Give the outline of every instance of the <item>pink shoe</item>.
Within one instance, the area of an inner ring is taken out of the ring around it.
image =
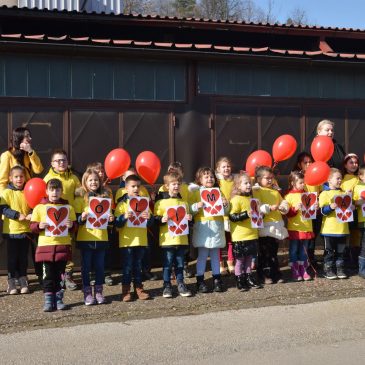
[[[300,261],[299,266],[299,275],[302,276],[303,280],[306,281],[312,280],[312,277],[308,274],[306,270],[308,266],[308,264],[306,261],[302,263]]]
[[[302,281],[303,279],[299,272],[299,266],[297,262],[294,262],[290,263],[292,273],[292,277],[293,281]]]

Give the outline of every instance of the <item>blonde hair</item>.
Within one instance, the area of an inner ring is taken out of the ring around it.
[[[214,185],[216,185],[216,178],[213,169],[209,167],[200,167],[197,171],[195,175],[195,182],[196,184],[201,186],[201,180],[204,174],[205,175],[207,173],[211,174],[213,177],[215,182]]]
[[[182,181],[182,176],[179,174],[175,172],[170,172],[163,176],[164,183],[166,187],[171,183],[176,181],[180,183],[181,185]]]
[[[343,176],[341,170],[340,170],[336,168],[330,168],[330,172],[328,177],[328,181],[335,173],[339,173],[342,177]]]
[[[298,180],[300,179],[304,179],[304,174],[300,171],[292,171],[289,176],[288,179],[288,185],[289,189],[295,189],[295,185]]]
[[[231,166],[232,168],[232,162],[228,157],[222,156],[224,157],[221,157],[217,160],[215,168],[216,172],[218,172],[218,169],[223,162],[225,162]]]
[[[101,180],[97,171],[93,169],[87,169],[84,173],[82,177],[81,183],[83,191],[86,192],[84,196],[85,200],[88,200],[88,194],[90,191],[87,186],[87,180],[91,175],[95,175],[97,178],[99,182],[99,187],[96,193],[98,196],[103,197],[109,197],[110,195],[107,190],[103,188],[103,183]]]
[[[325,125],[329,124],[330,125],[333,127],[335,126],[335,123],[329,120],[325,119],[321,121],[317,124],[317,130],[316,128],[317,134],[318,134],[324,126]]]
[[[249,180],[251,183],[251,179],[250,177],[246,172],[242,171],[240,173],[235,175],[234,178],[233,188],[231,194],[231,200],[234,196],[242,194],[241,193],[240,186],[242,182],[243,179],[245,178]]]

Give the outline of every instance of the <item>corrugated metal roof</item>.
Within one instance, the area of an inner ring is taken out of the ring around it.
[[[36,41],[55,43],[74,44],[102,45],[121,48],[125,47],[138,49],[141,48],[178,50],[181,51],[218,52],[236,54],[276,55],[292,57],[306,57],[313,58],[324,57],[329,59],[360,60],[365,60],[365,54],[345,53],[339,53],[321,50],[313,51],[282,49],[276,49],[268,47],[262,47],[258,48],[229,46],[216,44],[175,43],[169,42],[165,42],[143,41],[128,39],[94,38],[86,36],[80,37],[73,37],[68,35],[56,36],[51,36],[44,34],[31,34],[27,35],[18,33],[13,34],[0,34],[0,41],[11,41],[15,40],[29,43]]]

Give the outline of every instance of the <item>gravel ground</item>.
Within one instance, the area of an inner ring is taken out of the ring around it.
[[[58,312],[46,313],[42,312],[43,300],[43,294],[34,276],[30,276],[31,295],[6,295],[6,276],[0,277],[0,333],[9,333],[42,328],[65,327],[89,323],[118,321],[123,322],[130,320],[205,313],[225,310],[251,308],[278,305],[291,305],[354,297],[365,297],[365,280],[354,274],[347,280],[328,280],[321,277],[309,282],[290,282],[289,268],[285,267],[283,272],[287,282],[283,284],[268,285],[261,289],[252,290],[248,292],[239,292],[235,287],[235,281],[233,276],[225,277],[224,282],[228,289],[223,293],[198,294],[190,298],[184,298],[177,296],[171,299],[162,298],[162,280],[145,282],[145,288],[153,298],[147,301],[136,301],[129,303],[120,302],[121,285],[116,285],[105,288],[105,294],[109,303],[104,305],[98,305],[86,307],[82,302],[82,291],[65,291],[65,303],[69,305],[69,310]],[[195,278],[185,280],[192,291],[195,291]],[[120,276],[114,275],[115,282],[120,281]],[[76,274],[76,280],[80,285],[80,276]],[[155,272],[161,276],[161,270]],[[210,277],[207,282],[212,285]]]

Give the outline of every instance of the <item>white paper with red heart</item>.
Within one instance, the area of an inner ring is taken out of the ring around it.
[[[361,206],[362,216],[365,217],[365,204],[362,204]],[[365,190],[362,190],[360,193],[360,198],[364,200],[365,200]]]
[[[132,212],[133,216],[127,220],[127,227],[142,228],[146,228],[147,226],[147,219],[142,217],[141,216],[142,213],[149,210],[149,199],[145,197],[134,197],[129,200],[128,212]]]
[[[205,217],[218,216],[224,216],[224,211],[222,197],[220,190],[217,188],[204,188],[200,189],[200,194],[201,200],[204,204],[203,208],[203,212]]]
[[[301,194],[301,201],[302,207],[301,211],[303,220],[311,220],[316,218],[316,212],[315,205],[317,202],[317,193],[315,192],[307,192]]]
[[[264,228],[263,219],[263,215],[261,214],[259,209],[260,205],[260,201],[257,199],[250,199],[251,219],[251,227],[254,228]]]
[[[351,209],[352,202],[352,198],[351,194],[344,194],[342,195],[338,195],[334,196],[333,201],[338,205],[335,209],[336,217],[338,222],[344,223],[353,221],[353,212]]]
[[[167,208],[167,215],[168,219],[167,221],[168,227],[168,231],[169,233],[172,237],[177,236],[185,235],[189,234],[189,227],[188,220],[186,216],[187,214],[186,207],[182,205],[177,205],[179,206],[174,206]]]
[[[45,228],[45,236],[50,237],[62,237],[68,235],[68,228],[66,222],[69,216],[69,208],[68,204],[63,206],[46,206],[46,223],[48,223],[48,227]]]
[[[107,198],[90,197],[89,202],[88,213],[86,223],[86,228],[91,229],[107,229],[110,213],[111,203],[111,199]]]

